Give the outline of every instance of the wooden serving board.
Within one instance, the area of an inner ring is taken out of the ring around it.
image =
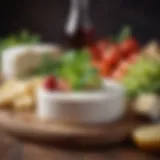
[[[9,133],[13,136],[20,138],[26,139],[31,141],[54,144],[55,143],[62,143],[64,144],[70,142],[71,145],[88,146],[88,145],[95,146],[103,145],[121,142],[127,138],[135,127],[139,124],[138,122],[134,120],[129,116],[131,118],[126,117],[123,119],[109,124],[95,125],[88,125],[72,124],[68,124],[57,122],[48,122],[40,120],[31,112],[27,113],[8,111],[0,111],[0,126],[1,126]]]

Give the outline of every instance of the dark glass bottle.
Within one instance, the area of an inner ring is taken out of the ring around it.
[[[89,0],[71,0],[70,3],[70,12],[68,18],[67,23],[65,27],[65,35],[67,39],[67,43],[70,48],[79,49],[85,46],[91,45],[94,42],[95,38],[95,31],[93,26],[91,23],[89,16]]]

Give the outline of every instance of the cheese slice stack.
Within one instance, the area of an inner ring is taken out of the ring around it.
[[[16,78],[21,78],[25,77],[34,69],[41,63],[42,55],[48,54],[49,56],[53,56],[54,59],[56,57],[61,54],[59,53],[61,52],[59,47],[51,45],[43,44],[38,44],[34,45],[23,45],[10,48],[6,49],[2,54],[2,72],[3,76],[5,79]]]

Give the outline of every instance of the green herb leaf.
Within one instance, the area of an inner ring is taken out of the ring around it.
[[[73,90],[78,91],[83,90],[89,88],[99,88],[101,82],[100,77],[96,69],[93,68],[91,62],[89,54],[87,51],[88,50],[81,50],[77,51],[73,50],[75,51],[70,51],[65,54],[58,60],[54,60],[48,57],[43,57],[42,62],[42,64],[38,67],[34,73],[35,74],[43,75],[48,74],[53,74],[61,78],[66,80],[71,85]]]
[[[119,34],[116,39],[117,42],[121,42],[130,37],[132,33],[131,32],[131,28],[128,26],[124,26],[120,33]]]

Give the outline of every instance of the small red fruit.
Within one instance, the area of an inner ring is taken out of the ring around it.
[[[117,69],[118,71],[119,69],[122,73],[126,74],[128,72],[129,66],[130,65],[127,61],[124,61],[120,62],[120,63]]]
[[[50,76],[46,78],[44,82],[44,88],[48,90],[54,90],[58,88],[58,85],[57,80],[54,76]]]
[[[111,75],[111,79],[112,78],[117,81],[121,81],[124,76],[124,73],[122,71],[118,70],[112,73],[114,74]]]
[[[106,50],[109,45],[109,42],[106,40],[99,40],[96,45],[98,49],[98,50],[102,52]]]
[[[91,46],[90,47],[90,51],[93,59],[99,60],[102,59],[102,54],[103,56],[104,51],[106,51],[108,47],[108,46],[112,45],[108,42],[110,41],[104,40],[100,40],[98,41],[94,44]]]
[[[90,49],[91,54],[92,58],[92,59],[96,60],[100,60],[102,57],[101,51],[96,47],[98,46],[93,45],[95,46],[91,46]]]
[[[136,63],[138,56],[138,54],[136,53],[134,53],[130,55],[127,60],[128,60],[129,63]]]
[[[100,70],[100,74],[102,77],[106,77],[109,76],[109,75],[111,71],[111,66],[109,65],[104,64],[106,63],[102,64],[104,63],[102,62]]]
[[[127,39],[120,44],[120,48],[124,56],[127,56],[134,52],[140,51],[139,50],[139,45],[136,39],[132,38],[128,38],[130,39]]]
[[[121,52],[118,46],[111,46],[103,55],[103,60],[106,61],[106,64],[114,65],[118,63],[121,58]]]
[[[115,68],[117,69],[113,71],[115,72],[113,72],[111,77],[116,80],[121,80],[127,73],[129,69],[129,65],[130,65],[128,62],[123,60],[124,61],[121,61],[117,68]]]

